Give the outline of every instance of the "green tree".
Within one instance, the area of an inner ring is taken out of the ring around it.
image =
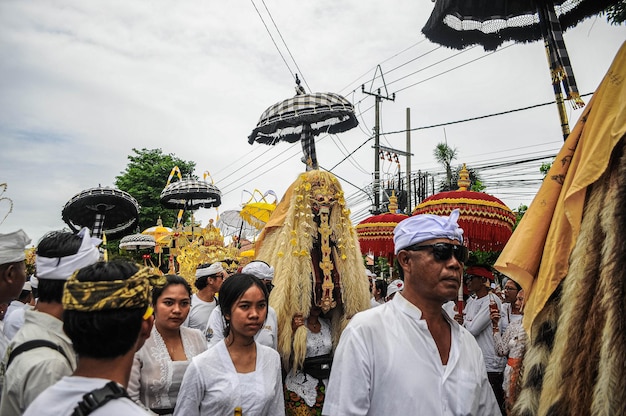
[[[524,204],[520,204],[516,211],[515,209],[513,212],[516,216],[516,221],[514,225],[513,230],[515,230],[517,226],[526,212],[528,208],[528,206]]]
[[[164,154],[161,149],[144,149],[139,150],[132,148],[133,154],[128,156],[129,162],[126,168],[120,175],[116,177],[115,184],[118,189],[125,191],[132,195],[140,204],[140,214],[139,229],[143,230],[156,224],[158,218],[161,217],[164,225],[170,227],[175,224],[178,210],[164,209],[160,203],[160,194],[165,187],[171,171],[176,165],[180,170],[183,178],[192,177],[195,167],[195,162],[179,159],[173,154]],[[189,218],[189,213],[184,213],[183,221]]]
[[[457,158],[457,149],[449,146],[444,142],[440,142],[442,143],[438,143],[433,153],[435,160],[443,166],[446,172],[446,180],[444,186],[448,190],[452,189],[452,161]]]
[[[543,162],[539,169],[543,176],[545,178],[549,171],[551,167],[553,162]]]
[[[483,184],[479,174],[475,169],[465,166],[469,173],[469,179],[471,183],[469,189],[470,191],[481,192],[486,188]],[[445,191],[456,190],[459,188],[458,185],[459,175],[463,165],[458,165],[452,175],[451,182],[452,186],[448,189],[443,181],[440,184],[440,191]]]

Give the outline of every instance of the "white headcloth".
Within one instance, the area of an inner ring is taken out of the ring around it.
[[[395,293],[400,292],[403,290],[404,286],[404,282],[400,279],[396,279],[389,284],[387,290],[387,296],[390,296]]]
[[[200,278],[201,277],[210,276],[214,275],[218,273],[224,272],[223,266],[222,266],[221,262],[216,262],[207,267],[201,268],[197,268],[196,271],[196,279]]]
[[[18,262],[25,260],[25,247],[32,241],[21,228],[20,230],[6,234],[0,234],[0,265],[3,264]]]
[[[394,230],[394,235],[395,255],[401,250],[412,245],[433,239],[442,238],[447,238],[453,240],[457,240],[463,244],[463,231],[457,223],[460,213],[459,209],[455,209],[451,212],[450,217],[427,214],[423,214],[412,216],[399,222]]]
[[[39,279],[66,280],[70,278],[74,272],[82,268],[96,263],[99,259],[100,253],[97,247],[103,240],[91,237],[88,228],[83,227],[77,235],[82,238],[82,243],[77,253],[70,256],[50,258],[36,255],[36,265],[37,275]]]
[[[274,268],[268,265],[262,261],[252,261],[242,268],[242,273],[246,273],[251,274],[262,280],[272,280],[274,276]]]

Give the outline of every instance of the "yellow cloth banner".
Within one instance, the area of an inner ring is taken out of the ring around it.
[[[569,257],[576,242],[580,229],[587,187],[593,184],[606,170],[614,147],[626,133],[626,43],[623,43],[612,64],[573,130],[562,147],[536,196],[496,262],[495,268],[519,283],[526,291],[526,302],[523,325],[530,334],[533,322],[559,284],[568,274]]]

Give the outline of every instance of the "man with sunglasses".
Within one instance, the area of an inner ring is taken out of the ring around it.
[[[497,402],[489,384],[481,351],[472,335],[455,321],[442,309],[442,305],[457,296],[468,251],[463,245],[463,230],[456,224],[460,211],[454,210],[449,217],[424,214],[411,217],[400,222],[394,230],[395,253],[404,276],[404,289],[390,302],[355,315],[342,334],[336,353],[324,404],[323,415],[380,415],[384,414],[463,415],[501,415]]]

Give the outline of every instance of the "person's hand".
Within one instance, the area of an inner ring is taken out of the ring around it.
[[[301,326],[304,325],[304,320],[303,315],[298,313],[297,315],[296,313],[292,319],[292,332],[294,332],[295,334],[296,329]]]
[[[463,315],[459,314],[455,314],[454,319],[461,325],[463,325],[464,322]]]
[[[491,320],[493,325],[497,325],[499,321],[500,317],[500,314],[499,310],[492,310],[490,313],[490,318]]]

